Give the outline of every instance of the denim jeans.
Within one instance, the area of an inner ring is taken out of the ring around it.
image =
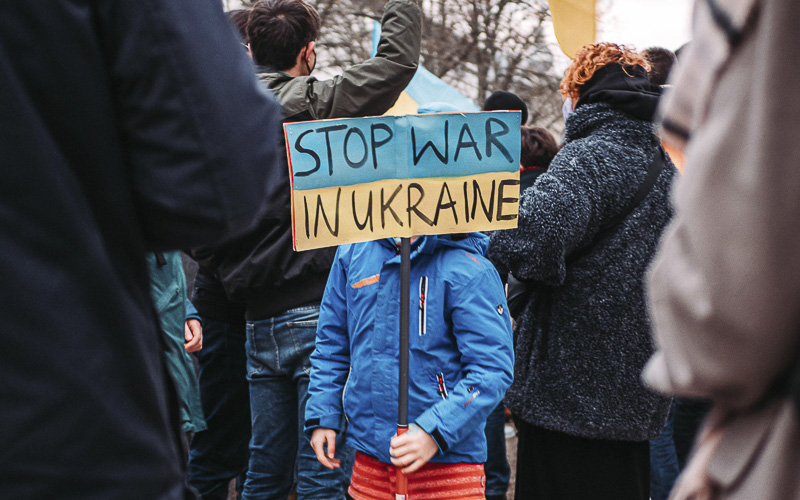
[[[187,482],[196,489],[204,500],[227,500],[229,481],[238,476],[242,485],[247,466],[250,435],[250,412],[249,390],[246,375],[245,332],[244,319],[237,325],[204,317],[203,324],[203,349],[198,352],[201,400],[208,428],[195,434],[191,442]]]
[[[665,426],[659,436],[655,439],[650,441],[650,496],[652,500],[667,500],[679,473],[679,468],[673,432],[673,423],[675,407],[675,401],[673,400]]]
[[[487,441],[487,459],[484,466],[486,478],[485,496],[498,496],[505,495],[508,489],[510,478],[510,467],[507,461],[505,439],[505,415],[504,406],[501,402],[490,414],[486,421],[485,433]]]
[[[247,373],[250,389],[252,435],[250,443],[250,460],[243,495],[243,500],[286,500],[296,479],[298,500],[344,500],[349,478],[342,469],[329,470],[318,462],[309,441],[303,433],[305,407],[311,366],[309,358],[314,349],[319,306],[309,306],[289,310],[276,317],[247,323]],[[336,446],[337,459],[348,453],[341,435]]]

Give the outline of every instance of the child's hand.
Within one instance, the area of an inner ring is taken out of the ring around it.
[[[418,470],[434,456],[438,451],[438,446],[431,436],[416,425],[411,424],[409,431],[399,436],[395,434],[390,443],[390,448],[391,462],[398,467],[403,467],[402,472],[406,474],[414,472]]]
[[[196,319],[188,319],[185,323],[185,341],[184,348],[186,352],[195,352],[202,349],[202,324]]]
[[[335,454],[335,449],[336,433],[334,430],[321,427],[314,429],[310,442],[318,460],[321,464],[330,469],[340,468],[340,460],[334,458]],[[327,457],[325,454],[324,447],[327,443]]]

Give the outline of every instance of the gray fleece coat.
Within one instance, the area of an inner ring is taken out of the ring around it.
[[[651,123],[612,109],[607,103],[581,105],[567,118],[566,143],[547,170],[521,197],[518,229],[494,232],[488,256],[509,268],[518,279],[530,281],[533,292],[519,320],[515,334],[516,361],[514,383],[507,393],[506,404],[515,414],[531,424],[572,435],[615,440],[640,441],[657,437],[665,422],[670,400],[645,389],[639,376],[653,349],[642,281],[660,235],[671,215],[667,193],[676,170],[670,160],[646,198],[610,233],[595,243],[599,227],[625,209],[641,184],[659,145]],[[593,243],[593,249],[575,262],[568,262],[571,253]]]

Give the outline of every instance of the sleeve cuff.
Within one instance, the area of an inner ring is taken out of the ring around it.
[[[317,418],[317,417],[306,419],[304,423],[304,433],[310,437],[310,436],[314,429],[319,428],[325,428],[334,430],[337,434],[341,433],[340,418],[335,415],[327,415]]]
[[[419,420],[414,423],[421,429],[430,435],[437,445],[439,449],[442,454],[446,453],[449,448],[449,446],[447,442],[437,427],[433,427],[433,430],[429,430],[425,424],[426,423],[420,424]]]

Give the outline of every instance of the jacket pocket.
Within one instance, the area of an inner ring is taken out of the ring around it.
[[[420,278],[419,289],[419,320],[418,322],[419,326],[418,330],[420,336],[427,334],[427,305],[428,283],[428,278],[424,276]]]
[[[448,394],[446,386],[446,383],[443,372],[439,372],[436,376],[437,382],[437,393],[444,399],[448,399]]]

